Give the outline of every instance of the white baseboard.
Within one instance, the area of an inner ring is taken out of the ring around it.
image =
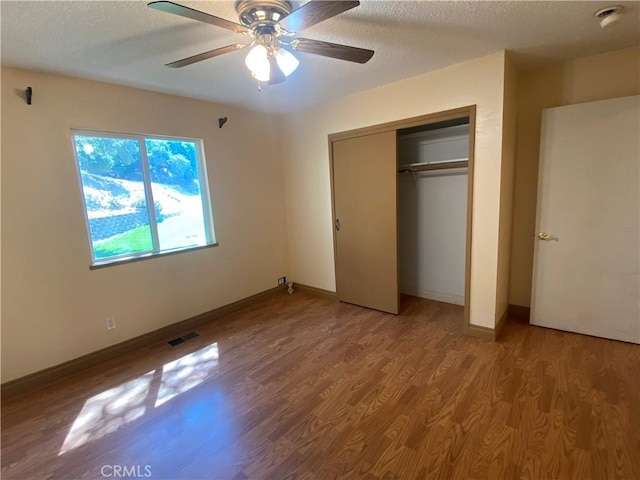
[[[458,295],[446,293],[438,292],[412,287],[406,287],[401,289],[401,293],[422,298],[454,304],[464,306],[464,295]]]

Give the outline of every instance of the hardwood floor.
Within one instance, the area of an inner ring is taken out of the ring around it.
[[[75,478],[232,479],[330,478],[555,479],[640,479],[640,346],[529,326],[525,321],[509,320],[498,343],[462,336],[462,307],[406,297],[399,317],[298,293],[292,297],[282,293],[199,329],[200,336],[175,347],[158,343],[43,389],[2,402],[2,479]]]

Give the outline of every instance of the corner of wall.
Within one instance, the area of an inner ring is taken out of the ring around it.
[[[518,74],[518,70],[509,51],[505,51],[504,75],[503,84],[503,118],[502,131],[500,183],[500,199],[497,280],[496,297],[495,322],[496,328],[501,324],[508,309],[510,280],[512,239],[514,182],[515,178],[515,164],[517,133]]]
[[[283,191],[285,216],[284,221],[284,247],[285,270],[283,273],[288,279],[292,279],[293,273],[291,268],[292,262],[291,263],[290,245],[291,241],[289,233],[289,226],[290,222],[289,211],[289,190],[286,176],[287,172],[287,165],[288,153],[285,121],[285,117],[282,113],[273,115],[277,136],[277,155],[279,159],[280,171],[280,176],[282,179],[282,185]]]

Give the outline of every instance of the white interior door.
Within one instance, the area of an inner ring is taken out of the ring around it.
[[[543,112],[533,282],[531,324],[630,342],[640,343],[640,240],[639,236],[640,214],[640,95],[548,109]]]

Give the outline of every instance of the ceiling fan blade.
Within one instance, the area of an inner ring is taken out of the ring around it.
[[[370,60],[373,56],[375,52],[372,50],[365,49],[322,41],[300,38],[296,38],[289,44],[293,49],[297,51],[334,58],[363,64]]]
[[[206,13],[201,11],[197,10],[168,1],[163,0],[148,3],[148,7],[168,13],[174,14],[220,27],[239,33],[247,33],[251,30],[242,25]]]
[[[245,48],[248,45],[240,44],[233,44],[213,50],[209,51],[166,64],[165,67],[175,68],[179,68],[214,57],[228,53]]]
[[[360,5],[359,0],[311,0],[278,22],[278,26],[290,32],[298,32],[330,18]]]

